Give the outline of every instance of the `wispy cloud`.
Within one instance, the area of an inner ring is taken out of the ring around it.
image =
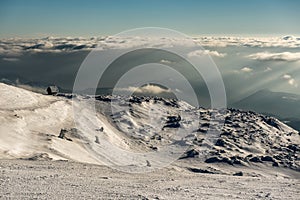
[[[282,77],[282,78],[287,79],[291,79],[292,78],[291,75],[287,74],[284,74]]]
[[[264,71],[265,72],[267,72],[272,71],[272,68],[268,67],[266,67]]]
[[[172,61],[164,59],[160,60],[160,63],[165,64],[171,64],[172,62]]]
[[[248,73],[253,71],[253,69],[248,67],[243,67],[243,69],[242,67],[240,71]]]
[[[283,76],[282,74],[282,79],[286,80],[287,81],[289,85],[296,87],[298,87],[298,85],[294,78],[289,74],[284,74]]]
[[[9,58],[6,57],[2,58],[2,60],[10,62],[14,62],[19,61],[19,58]]]

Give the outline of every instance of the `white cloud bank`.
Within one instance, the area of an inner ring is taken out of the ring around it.
[[[247,57],[251,59],[263,61],[290,61],[288,62],[300,61],[300,52],[284,52],[278,53],[264,52],[260,52],[258,53],[252,54],[248,56]]]
[[[292,48],[296,48],[300,47],[300,38],[295,37],[291,36],[287,36],[283,37],[202,37],[194,38],[194,40],[201,44],[201,45],[211,47],[224,47],[233,46],[252,47],[258,47],[262,48],[267,47],[273,47]]]
[[[104,37],[97,37],[85,38],[81,37],[77,38],[65,37],[58,38],[54,37],[49,37],[37,39],[19,39],[21,38],[3,39],[0,40],[0,55],[15,56],[22,54],[24,52],[51,52],[55,53],[60,52],[87,51],[97,48],[101,49],[118,48],[127,48],[141,46],[157,48],[164,47],[172,47],[177,45],[189,47],[196,45],[206,47],[225,47],[229,46],[252,47],[265,47],[300,48],[300,38],[290,36],[282,37],[267,37],[263,38],[251,37],[205,37],[183,38],[158,38],[160,37],[153,38],[147,37],[143,38],[139,37],[121,37],[108,36]],[[208,54],[212,56],[223,57],[226,55],[224,54],[213,51],[204,50],[204,51],[198,53]],[[284,59],[287,55],[283,55]]]
[[[169,93],[172,91],[169,89],[167,89],[154,85],[149,84],[142,87],[133,87],[131,86],[127,88],[118,88],[117,91],[123,91],[133,93],[148,94],[152,94],[156,95],[164,93]]]
[[[204,50],[197,50],[190,52],[188,55],[188,57],[200,57],[204,55],[207,55],[217,57],[224,57],[227,55],[224,53],[220,53],[216,51]]]

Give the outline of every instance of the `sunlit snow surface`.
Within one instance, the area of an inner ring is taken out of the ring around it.
[[[39,94],[4,84],[0,84],[0,158],[6,158],[72,160],[82,162],[108,165],[124,171],[145,171],[166,166],[178,158],[183,161],[189,161],[194,160],[198,162],[213,163],[225,163],[231,165],[239,165],[248,166],[254,163],[269,163],[275,166],[282,166],[299,170],[299,133],[276,119],[252,112],[229,109],[225,111],[208,110],[201,108],[195,108],[184,102],[159,98],[129,98],[97,96],[95,106],[97,111],[95,116],[93,112],[94,98],[90,96],[73,96],[74,105],[69,95],[51,96]],[[80,107],[81,111],[75,115],[73,111],[76,101],[84,101],[87,107]],[[221,124],[212,117],[219,114],[224,115],[225,123]],[[213,141],[208,139],[213,135],[207,135],[208,128],[217,132]],[[62,129],[66,131],[63,138],[58,137]],[[180,120],[175,118],[180,116]],[[76,119],[74,124],[74,115]]]

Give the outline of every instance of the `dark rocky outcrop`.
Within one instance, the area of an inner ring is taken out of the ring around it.
[[[162,128],[178,128],[180,127],[180,123],[179,123],[181,120],[181,116],[179,115],[177,116],[168,116],[167,118],[166,125]]]

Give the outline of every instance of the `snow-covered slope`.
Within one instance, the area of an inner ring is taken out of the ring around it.
[[[20,158],[39,159],[39,157],[45,159],[49,158],[58,159],[71,159],[84,162],[94,162],[94,159],[88,154],[80,143],[72,142],[67,140],[63,140],[57,137],[61,130],[61,129],[73,126],[72,112],[72,105],[69,99],[61,97],[48,96],[31,92],[23,89],[7,85],[0,83],[0,158]]]
[[[209,110],[201,108],[195,108],[184,102],[160,98],[134,97],[128,99],[120,97],[102,96],[96,96],[96,116],[92,116],[91,106],[95,99],[88,96],[84,97],[80,96],[74,97],[76,103],[72,104],[72,97],[63,95],[57,96],[49,96],[35,93],[0,83],[0,158],[47,159],[64,159],[99,164],[107,163],[109,155],[115,152],[105,151],[106,141],[120,148],[130,152],[158,152],[167,145],[178,143],[183,137],[189,146],[180,159],[181,162],[201,162],[209,164],[216,164],[225,163],[229,165],[236,165],[247,166],[264,163],[274,167],[281,166],[299,170],[300,137],[298,132],[274,118],[264,116],[256,113],[230,109],[225,111]],[[207,142],[208,130],[214,130],[217,134],[214,143]],[[119,155],[119,164],[127,159],[126,155]],[[211,116],[223,116],[224,121],[216,120]],[[73,108],[81,114],[76,116],[74,121]],[[84,103],[89,106],[83,107],[78,102]],[[205,146],[206,154],[202,154]]]

